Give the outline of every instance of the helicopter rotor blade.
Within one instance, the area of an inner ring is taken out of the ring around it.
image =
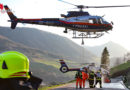
[[[123,7],[130,7],[130,5],[118,5],[116,6],[84,6],[84,8],[110,8]]]
[[[77,6],[77,5],[70,3],[62,0],[58,0],[60,1],[71,5],[76,6]]]
[[[69,4],[75,6],[79,9],[81,10],[79,11],[81,11],[86,8],[111,8],[124,7],[130,7],[130,5],[119,5],[107,6],[90,6],[80,5],[76,5],[72,3],[67,2],[67,1],[62,0],[58,0],[67,4]]]

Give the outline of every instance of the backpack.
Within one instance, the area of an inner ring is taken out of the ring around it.
[[[74,78],[82,78],[82,74],[79,70],[76,74],[76,77]]]

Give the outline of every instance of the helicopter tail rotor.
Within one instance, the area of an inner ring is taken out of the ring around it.
[[[68,72],[69,68],[68,67],[64,61],[65,60],[59,60],[61,65],[60,70],[60,71],[64,73]]]

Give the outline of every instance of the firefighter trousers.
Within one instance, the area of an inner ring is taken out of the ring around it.
[[[90,88],[94,88],[94,80],[89,80],[89,86]]]
[[[81,89],[82,87],[82,79],[80,78],[76,78],[76,88],[78,88],[78,85]]]
[[[95,87],[97,84],[98,82],[100,84],[100,88],[102,88],[102,80],[96,80]]]
[[[83,88],[85,88],[85,85],[86,79],[84,79],[82,80]]]

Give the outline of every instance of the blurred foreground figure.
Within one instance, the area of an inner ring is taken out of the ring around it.
[[[27,57],[23,54],[15,51],[6,51],[8,52],[1,53],[0,56],[0,90],[38,90],[38,88],[42,81],[41,79],[36,77],[31,74],[31,72],[29,72],[29,61]]]

